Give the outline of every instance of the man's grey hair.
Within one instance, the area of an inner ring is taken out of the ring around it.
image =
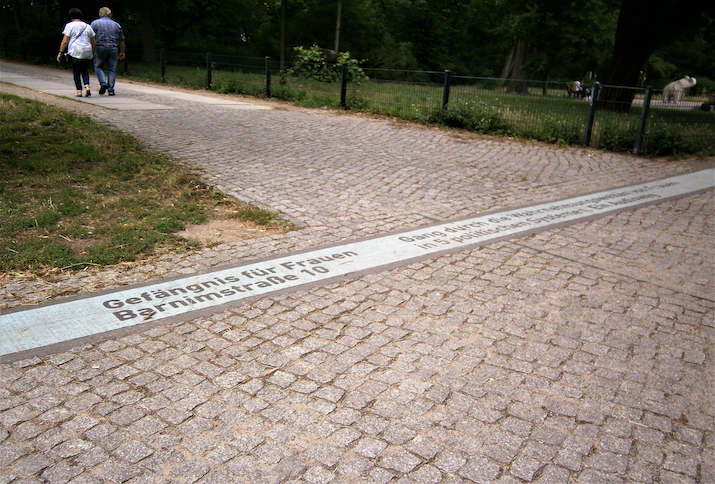
[[[101,7],[99,11],[99,16],[102,17],[111,17],[112,13],[110,9],[107,7]]]

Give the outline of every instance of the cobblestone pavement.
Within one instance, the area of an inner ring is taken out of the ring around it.
[[[708,191],[362,276],[337,284],[253,299],[239,308],[154,328],[0,365],[0,483],[419,483],[715,483],[714,391],[713,190]],[[286,235],[258,238],[182,255],[167,255],[138,264],[66,275],[52,280],[3,280],[0,299],[8,307],[263,258],[498,209],[527,205],[689,172],[713,160],[663,162],[610,153],[456,134],[382,119],[289,107],[269,101],[270,110],[235,109],[154,94],[130,95],[176,109],[119,111],[88,107],[93,118],[134,135],[149,147],[171,155],[203,173],[203,179],[238,198],[268,206],[303,227]],[[68,73],[3,63],[3,70],[71,82]],[[127,94],[120,79],[116,96]]]

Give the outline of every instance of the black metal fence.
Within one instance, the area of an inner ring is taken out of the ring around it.
[[[359,83],[350,81],[344,68],[338,82],[326,83],[287,74],[292,65],[266,57],[247,57],[166,51],[129,50],[126,61],[118,67],[118,74],[161,83],[261,97],[274,97],[317,107],[324,106],[376,113],[485,133],[529,138],[564,145],[579,145],[608,150],[654,155],[685,154],[703,152],[711,155],[715,148],[715,94],[691,92],[665,99],[661,90],[650,88],[616,88],[625,92],[621,106],[601,102],[604,90],[616,86],[603,86],[597,82],[584,84],[583,95],[570,93],[568,81],[540,81],[462,76],[452,72],[381,69],[363,69],[369,80]]]

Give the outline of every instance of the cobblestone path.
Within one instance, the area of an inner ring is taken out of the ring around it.
[[[714,483],[715,475],[713,330],[715,326],[713,196],[712,190],[382,271],[371,272],[341,283],[258,298],[216,314],[78,343],[75,347],[0,364],[0,483],[403,483]],[[658,161],[625,155],[453,133],[388,120],[244,99],[269,110],[219,105],[184,98],[169,90],[143,90],[119,80],[116,96],[172,108],[112,110],[87,105],[91,117],[131,134],[151,148],[170,155],[201,172],[203,179],[237,198],[270,207],[302,227],[286,234],[221,245],[190,254],[163,256],[132,267],[123,266],[72,274],[52,281],[5,279],[0,287],[2,305],[12,307],[285,254],[498,209],[523,206],[685,173],[713,164],[712,160]],[[2,62],[0,66],[0,90],[10,90],[2,81],[14,73],[72,86],[69,73]]]

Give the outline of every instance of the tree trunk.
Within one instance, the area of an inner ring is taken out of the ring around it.
[[[546,96],[548,92],[548,85],[550,76],[551,68],[547,68],[546,74],[544,82],[542,88],[542,95]]]
[[[599,109],[623,112],[629,110],[635,94],[635,89],[625,87],[637,85],[639,73],[645,63],[660,44],[660,39],[654,38],[654,33],[647,23],[643,22],[644,12],[639,7],[640,0],[623,0],[616,32],[616,39],[611,66],[603,82],[604,84],[598,103]],[[648,7],[646,11],[653,11]]]
[[[623,112],[629,109],[635,95],[640,73],[645,63],[656,50],[666,42],[689,30],[696,31],[698,25],[704,21],[704,17],[700,12],[713,12],[715,3],[711,2],[698,8],[687,8],[677,0],[622,0],[615,40],[612,62],[603,82],[604,86],[598,103],[599,108]]]
[[[511,49],[505,61],[502,72],[500,76],[500,80],[504,80],[508,78],[511,72],[513,67],[514,49]]]
[[[16,28],[21,34],[24,30],[21,12],[21,5],[19,0],[12,0],[12,8],[14,16],[14,20]]]
[[[340,36],[341,18],[342,0],[338,0],[337,7],[337,18],[336,25],[335,42],[335,46],[334,50],[337,56],[339,52],[339,40]]]
[[[12,4],[12,8],[14,17],[14,21],[20,40],[20,50],[22,59],[25,60],[25,54],[26,50],[25,45],[25,33],[23,25],[21,10],[21,5],[19,0],[13,0]]]
[[[285,71],[286,51],[286,41],[287,9],[287,0],[281,0],[281,8],[280,31],[280,72],[282,75]]]
[[[140,23],[141,31],[144,62],[148,64],[153,64],[157,61],[155,40],[154,35],[154,30],[152,20],[152,15],[150,2],[148,0],[141,3],[140,12]]]
[[[520,40],[517,45],[512,74],[512,80],[507,88],[507,92],[510,92],[522,94],[528,94],[528,85],[523,67],[526,57],[526,43]]]

